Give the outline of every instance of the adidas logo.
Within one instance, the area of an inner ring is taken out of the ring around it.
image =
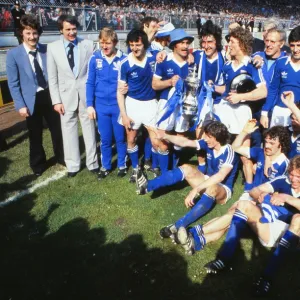
[[[174,73],[174,70],[170,68],[167,70],[167,73]]]
[[[284,71],[282,72],[281,73],[282,78],[287,78],[287,72]]]
[[[137,78],[138,76],[137,72],[132,72],[131,75],[132,78]]]

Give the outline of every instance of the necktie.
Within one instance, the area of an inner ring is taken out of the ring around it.
[[[75,67],[74,58],[74,54],[73,47],[74,49],[74,44],[70,43],[69,42],[68,48],[69,46],[69,50],[67,56],[71,70],[73,71],[74,65]]]
[[[43,72],[40,65],[37,60],[36,55],[37,55],[37,51],[30,51],[29,54],[31,54],[34,58],[34,64],[35,72],[37,80],[38,86],[39,86],[44,89],[47,87],[47,83],[44,77]]]

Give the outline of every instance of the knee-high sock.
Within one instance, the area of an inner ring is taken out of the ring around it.
[[[154,168],[158,168],[159,166],[159,161],[158,152],[153,148],[151,149],[152,155],[152,166],[153,170]]]
[[[230,260],[233,256],[236,248],[238,244],[242,233],[246,227],[248,218],[244,213],[237,209],[236,209],[231,222],[230,227],[228,231],[223,245],[218,255],[218,256],[221,260],[226,261]]]
[[[200,199],[190,211],[183,217],[176,222],[175,225],[177,229],[182,226],[186,227],[200,218],[212,209],[215,204],[215,198],[204,193],[201,197]]]
[[[168,149],[167,151],[162,151],[158,150],[158,156],[160,168],[162,173],[166,172],[168,171],[169,159],[169,153]]]
[[[148,181],[147,190],[149,192],[158,189],[158,188],[172,185],[185,179],[184,174],[180,168],[176,168],[176,169],[163,173],[162,175],[158,177]]]
[[[245,182],[244,185],[244,192],[249,192],[253,187],[253,183],[251,183]]]
[[[202,226],[200,225],[196,225],[196,226],[191,228],[189,231],[192,235],[194,239],[195,245],[195,250],[197,251],[201,250],[205,246],[206,242],[202,228]]]
[[[173,164],[172,168],[176,168],[178,165],[181,153],[182,147],[174,145],[173,154]]]
[[[145,141],[144,152],[144,159],[146,160],[150,160],[151,158],[151,152],[152,146],[151,141],[149,137],[147,137]]]
[[[275,276],[277,271],[280,267],[290,251],[289,250],[297,246],[297,244],[299,240],[299,236],[296,235],[289,230],[285,232],[285,233],[280,240],[280,241],[277,247],[273,253],[269,262],[265,270],[264,271],[264,276],[270,279],[271,279]]]
[[[132,163],[132,167],[134,168],[138,168],[139,163],[138,156],[138,147],[137,145],[133,148],[127,148],[127,151]]]

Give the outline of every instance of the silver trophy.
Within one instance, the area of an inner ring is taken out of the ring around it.
[[[195,64],[193,69],[190,69],[188,75],[184,81],[186,90],[185,89],[185,94],[183,99],[183,103],[182,110],[183,115],[190,119],[194,118],[197,114],[198,107],[198,103],[197,94],[199,86],[199,80],[196,71],[196,64]]]

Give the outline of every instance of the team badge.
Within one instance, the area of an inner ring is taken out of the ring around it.
[[[103,60],[101,59],[96,59],[96,68],[98,69],[102,69],[103,65]]]

